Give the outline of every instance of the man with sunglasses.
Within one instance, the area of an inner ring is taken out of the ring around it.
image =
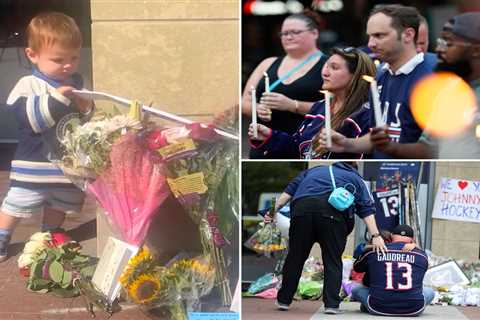
[[[416,8],[399,5],[379,5],[372,10],[367,25],[367,33],[369,37],[368,46],[375,54],[377,58],[385,62],[384,70],[377,75],[377,81],[380,92],[380,102],[385,122],[387,127],[374,128],[374,133],[381,129],[388,135],[389,144],[399,146],[404,144],[417,142],[423,132],[414,119],[410,109],[409,98],[414,85],[421,79],[432,72],[432,65],[425,62],[423,52],[417,53],[416,43],[420,21],[420,14]],[[381,149],[376,148],[375,141],[372,141],[370,132],[358,139],[349,139],[334,131],[332,137],[333,146],[329,150],[334,152],[371,153],[373,158],[390,158],[391,156]],[[320,148],[324,148],[326,144],[326,134],[324,129],[318,139]],[[372,112],[370,123],[372,127],[377,126]]]
[[[441,35],[437,40],[437,45],[436,49],[439,60],[436,71],[445,71],[454,73],[470,84],[474,91],[478,102],[477,107],[480,103],[480,12],[472,12],[458,15],[445,23]],[[424,132],[417,143],[398,145],[390,143],[386,132],[377,128],[373,129],[372,140],[376,148],[397,158],[478,158],[480,154],[480,144],[477,139],[475,131],[479,121],[477,116],[472,126],[462,134],[440,141],[434,139]]]

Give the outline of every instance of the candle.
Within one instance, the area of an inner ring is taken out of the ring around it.
[[[270,93],[270,86],[269,77],[267,73],[266,72],[262,73],[264,74],[265,80],[265,91],[266,93]]]
[[[365,75],[362,77],[365,81],[370,82],[370,87],[372,96],[374,113],[376,126],[379,127],[384,125],[382,115],[382,110],[381,112],[379,93],[376,80],[372,77],[367,75]]]
[[[256,138],[258,137],[257,118],[256,101],[256,91],[254,87],[252,85],[251,90],[251,105],[252,119],[253,133],[253,137]]]
[[[321,90],[321,91],[325,96],[325,125],[327,138],[326,145],[327,148],[331,148],[332,144],[331,133],[331,94],[329,91],[325,90]]]

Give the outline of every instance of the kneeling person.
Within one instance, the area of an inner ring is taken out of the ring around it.
[[[359,272],[366,272],[369,276],[369,287],[359,285],[352,290],[352,296],[355,300],[360,301],[362,310],[373,314],[391,316],[399,315],[406,316],[414,316],[422,313],[426,305],[430,304],[434,297],[434,291],[430,288],[423,288],[423,279],[428,267],[428,260],[424,251],[417,248],[410,251],[402,250],[406,243],[413,243],[413,229],[407,225],[399,225],[392,232],[392,243],[387,244],[388,251],[384,253],[371,251],[365,253],[354,263],[354,271]]]

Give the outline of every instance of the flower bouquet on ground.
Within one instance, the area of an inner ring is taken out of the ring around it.
[[[71,240],[62,233],[38,232],[31,236],[18,260],[18,264],[21,274],[28,277],[27,288],[31,291],[42,293],[51,292],[60,297],[72,297],[77,296],[81,293],[74,282],[80,279],[90,279],[95,269],[95,261],[90,257],[81,253],[81,246],[76,242]]]
[[[280,230],[277,226],[274,220],[273,220],[269,222],[261,222],[259,225],[259,230],[252,235],[244,244],[248,248],[258,253],[263,254],[271,257],[272,253],[284,251],[288,247],[285,239],[282,235]],[[275,206],[275,197],[272,200],[272,205],[269,213],[266,213],[273,219],[275,214],[274,210]]]
[[[127,267],[121,277],[120,281],[127,294],[128,298],[148,311],[167,309],[170,315],[169,318],[173,320],[187,320],[187,310],[191,310],[199,301],[201,297],[208,294],[213,287],[215,278],[215,272],[209,260],[209,257],[204,256],[186,257],[176,257],[165,266],[160,266],[156,260],[144,246],[141,251],[133,258],[129,262]]]

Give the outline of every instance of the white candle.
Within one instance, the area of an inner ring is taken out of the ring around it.
[[[331,148],[332,144],[331,133],[331,95],[330,91],[325,90],[320,91],[325,95],[325,126],[327,138],[326,145],[327,148]]]
[[[262,73],[264,74],[265,80],[265,92],[270,93],[270,88],[269,88],[270,86],[269,77],[267,73],[266,72]]]
[[[258,137],[257,118],[256,97],[256,91],[254,87],[252,85],[251,90],[251,103],[252,119],[253,133],[253,137],[256,138]]]
[[[363,79],[369,82],[370,82],[370,87],[372,96],[375,121],[376,126],[379,127],[384,125],[382,115],[382,110],[381,112],[379,93],[376,80],[373,77],[365,75],[364,74]]]

